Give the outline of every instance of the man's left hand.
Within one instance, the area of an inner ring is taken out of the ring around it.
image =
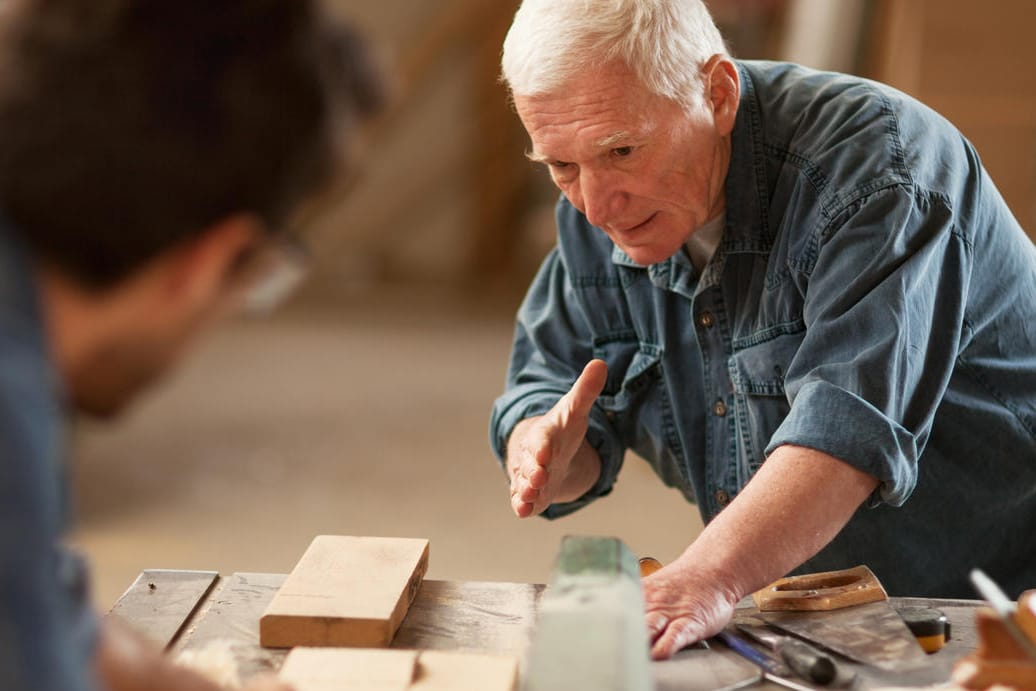
[[[651,656],[657,660],[667,659],[683,648],[710,637],[723,629],[732,617],[738,599],[721,588],[721,579],[703,578],[701,572],[683,561],[678,560],[643,579],[646,617],[649,636],[653,643]]]

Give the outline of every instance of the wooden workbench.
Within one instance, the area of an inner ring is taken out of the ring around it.
[[[175,654],[218,646],[232,653],[243,680],[259,672],[277,670],[288,652],[259,647],[258,620],[286,576],[278,574],[236,573],[224,578],[214,572],[145,570],[111,610],[147,637]],[[532,584],[425,580],[391,647],[400,648],[458,650],[524,656],[535,621],[538,602],[545,586]],[[727,687],[758,675],[754,666],[718,644],[709,649],[693,648],[680,652],[672,660],[652,663],[658,691],[702,691]],[[895,599],[895,603],[937,606],[951,620],[953,640],[941,651],[929,657],[930,665],[907,675],[879,677],[870,671],[861,670],[862,688],[889,686],[923,686],[948,680],[953,661],[975,648],[974,611],[978,601]],[[754,688],[782,688],[761,683]]]

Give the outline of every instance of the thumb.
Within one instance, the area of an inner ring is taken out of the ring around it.
[[[589,362],[566,396],[569,416],[588,417],[591,408],[603,390],[606,382],[608,369],[606,363],[602,360],[596,359]]]

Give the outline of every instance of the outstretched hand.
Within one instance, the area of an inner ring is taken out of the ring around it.
[[[545,415],[525,420],[515,427],[509,440],[507,466],[511,481],[511,504],[514,511],[521,518],[539,514],[554,502],[576,499],[592,487],[600,472],[600,460],[585,440],[588,427],[590,410],[605,386],[608,366],[601,360],[592,360],[585,368],[568,393]]]

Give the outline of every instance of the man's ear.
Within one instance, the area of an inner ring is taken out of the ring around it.
[[[740,83],[738,69],[729,57],[717,54],[711,57],[703,69],[703,78],[707,97],[707,102],[711,107],[719,135],[723,137],[727,136],[732,132],[740,102]]]
[[[216,304],[232,283],[237,269],[248,256],[259,247],[265,237],[262,222],[255,216],[248,214],[237,214],[228,217],[211,226],[199,235],[188,240],[173,250],[168,258],[165,287],[169,297],[178,300],[186,300],[187,304],[202,308],[207,304]]]

